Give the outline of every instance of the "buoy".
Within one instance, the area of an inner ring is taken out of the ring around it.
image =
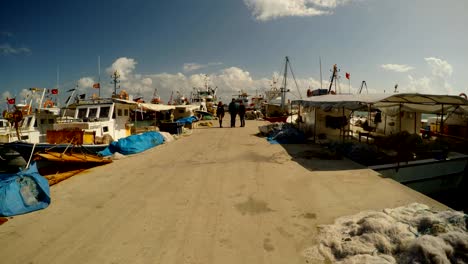
[[[22,115],[26,115],[30,113],[30,106],[28,105],[26,105],[21,108]]]
[[[53,101],[49,100],[48,100],[44,102],[43,107],[46,108],[50,108],[54,106],[54,105]]]

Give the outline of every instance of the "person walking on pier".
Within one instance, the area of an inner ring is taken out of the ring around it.
[[[216,112],[217,118],[218,116],[219,123],[219,127],[222,128],[222,120],[225,114],[225,111],[223,103],[220,101],[218,104]]]
[[[236,116],[238,111],[238,107],[236,103],[234,97],[228,107],[229,112],[231,117],[231,127],[235,127]]]
[[[244,127],[245,125],[245,116],[246,110],[245,106],[242,101],[241,101],[239,105],[238,112],[240,119],[240,120],[241,125],[239,126]]]

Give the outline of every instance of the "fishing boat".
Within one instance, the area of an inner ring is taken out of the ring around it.
[[[41,99],[37,108],[33,109],[32,105],[33,101],[15,104],[15,100],[9,100],[8,109],[3,112],[3,118],[0,118],[0,159],[1,171],[17,171],[18,167],[22,167],[26,164],[20,153],[10,148],[5,144],[13,142],[20,142],[35,143],[44,142],[46,137],[46,131],[52,128],[53,123],[55,123],[60,113],[60,109],[48,98],[44,104],[41,103],[47,89],[43,89]],[[41,90],[38,88],[30,88],[37,92]]]
[[[84,152],[88,154],[94,154],[106,148],[110,142],[131,135],[131,130],[133,123],[130,122],[130,111],[137,106],[135,102],[117,98],[106,98],[108,99],[95,98],[88,99],[84,98],[76,101],[75,103],[69,106],[68,110],[72,110],[74,113],[72,119],[61,119],[52,125],[53,129],[47,131],[47,135],[46,142],[33,143],[20,141],[6,143],[5,145],[17,151],[27,161],[31,159],[33,153],[54,150],[52,151],[62,152],[67,149],[73,152]]]
[[[200,110],[208,112],[214,115],[216,110],[216,105],[218,101],[217,94],[217,87],[213,88],[211,87],[210,82],[208,76],[205,75],[204,86],[202,87],[194,87],[191,94],[190,99],[190,104],[195,105],[200,107]]]
[[[264,113],[264,119],[272,123],[277,122],[286,122],[289,116],[292,115],[293,110],[289,101],[286,100],[286,94],[291,91],[287,87],[287,77],[289,70],[292,74],[295,81],[295,78],[291,68],[289,59],[286,55],[285,59],[285,63],[282,84],[280,88],[272,87],[271,91],[267,95],[268,102],[265,104]],[[302,98],[302,97],[299,91],[299,97]],[[298,89],[296,84],[296,88]]]

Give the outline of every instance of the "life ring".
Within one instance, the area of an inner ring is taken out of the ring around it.
[[[47,100],[43,105],[44,108],[52,108],[54,105],[53,101],[49,100]]]
[[[22,107],[20,111],[22,114],[23,115],[28,115],[30,112],[31,107],[28,105],[26,105]]]
[[[460,93],[459,96],[464,98],[467,99],[468,99],[467,95],[464,93]]]

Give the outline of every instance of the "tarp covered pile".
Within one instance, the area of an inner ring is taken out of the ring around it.
[[[118,140],[111,143],[107,148],[102,151],[98,152],[99,155],[106,157],[111,155],[116,152],[126,155],[134,154],[139,153],[164,143],[164,137],[159,132],[152,131],[146,132],[141,134],[133,135]]]
[[[14,174],[0,174],[0,216],[12,216],[26,213],[46,208],[51,202],[49,185],[47,180],[39,174],[35,163],[32,163],[28,169]]]
[[[260,132],[264,135],[267,136],[267,140],[272,144],[294,144],[303,143],[305,140],[305,135],[300,131],[292,125],[287,123],[275,123],[259,127]]]

